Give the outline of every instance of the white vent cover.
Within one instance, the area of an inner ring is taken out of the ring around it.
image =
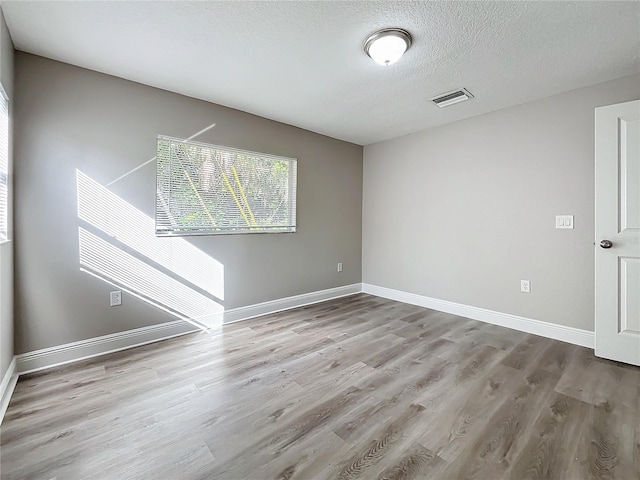
[[[466,89],[462,88],[457,90],[452,91],[438,95],[430,99],[435,105],[441,108],[448,106],[473,98],[473,95]]]

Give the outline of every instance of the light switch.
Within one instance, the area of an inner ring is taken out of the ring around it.
[[[574,227],[574,216],[572,215],[559,215],[557,216],[556,217],[556,229],[573,229]]]

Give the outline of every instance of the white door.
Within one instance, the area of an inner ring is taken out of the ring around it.
[[[640,100],[620,104],[596,108],[595,160],[596,168],[596,252],[595,352],[597,356],[640,366]]]

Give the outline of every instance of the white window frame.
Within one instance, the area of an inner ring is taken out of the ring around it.
[[[161,142],[171,142],[210,149],[231,157],[238,155],[253,157],[259,160],[287,162],[289,166],[287,182],[288,207],[287,224],[274,226],[258,225],[253,225],[226,227],[214,227],[208,226],[191,227],[184,225],[179,225],[171,215],[171,205],[167,206],[167,197],[171,201],[171,191],[166,195],[166,188],[171,185],[172,177],[170,173],[168,178],[159,172],[160,168],[160,161],[157,157],[156,166],[156,181],[157,189],[156,208],[154,217],[156,224],[156,236],[183,236],[208,235],[253,234],[278,233],[295,233],[297,228],[296,208],[297,196],[297,159],[293,158],[239,149],[231,147],[205,143],[162,135],[157,135],[156,151],[159,155],[159,147]],[[249,203],[242,193],[236,192],[238,197],[235,201],[245,205]],[[160,221],[159,212],[161,208],[168,219]],[[168,222],[174,222],[173,228],[169,227]]]

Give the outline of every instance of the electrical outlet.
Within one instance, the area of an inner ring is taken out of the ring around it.
[[[342,272],[343,270],[343,264],[344,263],[340,262],[337,265],[337,272]]]
[[[111,307],[115,306],[119,306],[122,305],[122,293],[119,289],[118,291],[114,291],[110,292],[110,305]]]
[[[529,280],[521,280],[521,292],[528,293],[532,292],[531,291],[531,287],[530,282]]]

